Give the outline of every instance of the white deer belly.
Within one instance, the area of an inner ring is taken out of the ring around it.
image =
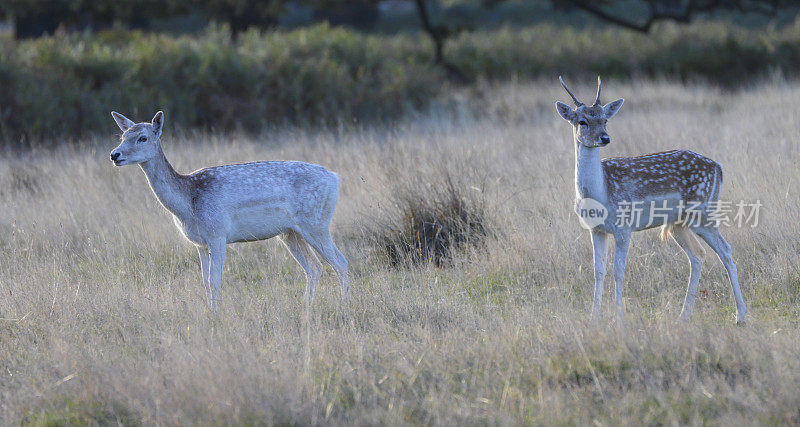
[[[241,208],[229,214],[227,227],[227,243],[262,240],[274,237],[293,227],[293,222],[285,207],[274,207],[252,206],[254,207]]]

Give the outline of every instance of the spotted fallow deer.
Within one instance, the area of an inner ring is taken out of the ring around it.
[[[323,267],[311,248],[333,267],[341,283],[341,294],[346,301],[349,297],[349,281],[347,275],[347,261],[334,244],[330,232],[330,226],[338,196],[339,180],[337,175],[318,165],[294,161],[267,161],[227,165],[201,169],[187,175],[178,174],[165,157],[161,144],[164,115],[159,110],[150,123],[135,123],[119,113],[112,112],[112,117],[123,132],[120,144],[110,154],[111,161],[117,166],[136,164],[140,166],[158,200],[174,217],[175,224],[186,238],[197,246],[203,280],[209,305],[214,310],[218,305],[223,266],[228,243],[263,240],[279,236],[306,273],[306,299],[313,300]]]
[[[587,213],[582,207],[595,206],[606,215],[586,226],[590,228],[594,257],[595,284],[592,317],[596,317],[600,313],[606,267],[607,236],[614,236],[614,256],[613,271],[616,287],[617,316],[620,320],[623,315],[623,279],[631,232],[662,226],[662,238],[671,235],[688,257],[690,266],[689,280],[680,319],[685,321],[691,316],[701,271],[703,250],[696,236],[705,241],[717,254],[727,270],[736,303],[737,323],[745,323],[746,307],[742,298],[731,247],[719,232],[718,223],[710,220],[718,200],[723,176],[720,164],[706,157],[687,150],[676,150],[635,157],[600,159],[600,149],[611,142],[606,129],[607,121],[617,113],[625,100],[618,99],[605,105],[600,102],[601,82],[598,76],[597,96],[592,106],[581,103],[559,77],[560,83],[575,103],[575,109],[561,102],[555,102],[558,114],[572,125],[576,157],[575,174],[576,212],[580,216]],[[631,207],[642,207],[635,213]]]

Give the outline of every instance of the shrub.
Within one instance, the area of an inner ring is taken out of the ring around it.
[[[449,173],[445,173],[439,181],[429,182],[421,188],[412,180],[407,184],[399,184],[391,194],[389,204],[394,210],[389,219],[378,224],[371,232],[377,244],[392,266],[398,266],[431,262],[438,267],[448,263],[456,252],[482,246],[490,232],[484,200],[467,196],[462,186],[455,185]]]
[[[395,119],[408,112],[423,109],[449,89],[445,73],[432,64],[430,42],[420,34],[371,35],[323,25],[289,31],[248,31],[234,40],[227,29],[213,26],[200,35],[184,36],[115,31],[51,36],[34,40],[10,41],[0,44],[0,139],[7,143],[75,140],[92,133],[110,134],[117,131],[107,114],[114,109],[143,120],[159,109],[165,110],[169,122],[177,127],[222,131],[239,130],[258,132],[266,126],[287,123],[315,126],[357,122],[381,123]],[[800,66],[800,22],[779,30],[752,30],[719,23],[702,22],[688,26],[662,24],[649,36],[618,28],[590,27],[579,29],[549,25],[463,33],[446,44],[447,58],[470,80],[524,79],[563,74],[601,74],[608,78],[663,77],[685,80],[699,79],[734,87],[749,79],[772,74],[795,77]]]
[[[140,32],[61,35],[34,40],[12,42],[0,46],[0,137],[7,141],[33,141],[41,138],[54,141],[76,139],[94,132],[115,133],[109,112],[113,109],[144,121],[160,108],[167,113],[167,120],[179,127],[221,131],[238,130],[257,132],[267,125],[287,122],[315,125],[335,124],[341,121],[382,121],[422,107],[441,89],[442,78],[415,47],[415,39],[408,37],[374,37],[322,25],[290,32],[247,32],[234,41],[226,29],[210,28],[200,36],[178,36],[144,34]]]

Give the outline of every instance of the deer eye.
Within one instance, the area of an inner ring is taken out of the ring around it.
[[[579,125],[585,126],[589,124],[588,123],[586,120],[582,119],[580,120],[579,121]]]
[[[147,137],[145,136],[141,136],[140,138],[139,136],[138,142],[145,142],[147,141]]]

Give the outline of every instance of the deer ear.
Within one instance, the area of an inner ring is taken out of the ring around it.
[[[575,111],[568,105],[561,102],[556,102],[556,107],[558,112],[560,116],[566,120],[571,122],[575,119],[576,115]]]
[[[618,112],[622,105],[625,100],[621,98],[606,104],[603,108],[603,113],[606,119],[610,119],[612,117]]]
[[[110,113],[118,126],[123,132],[134,125],[135,123],[121,114],[113,111]]]
[[[164,115],[162,111],[158,111],[153,118],[151,122],[152,125],[157,138],[160,136],[163,128],[164,119]]]

